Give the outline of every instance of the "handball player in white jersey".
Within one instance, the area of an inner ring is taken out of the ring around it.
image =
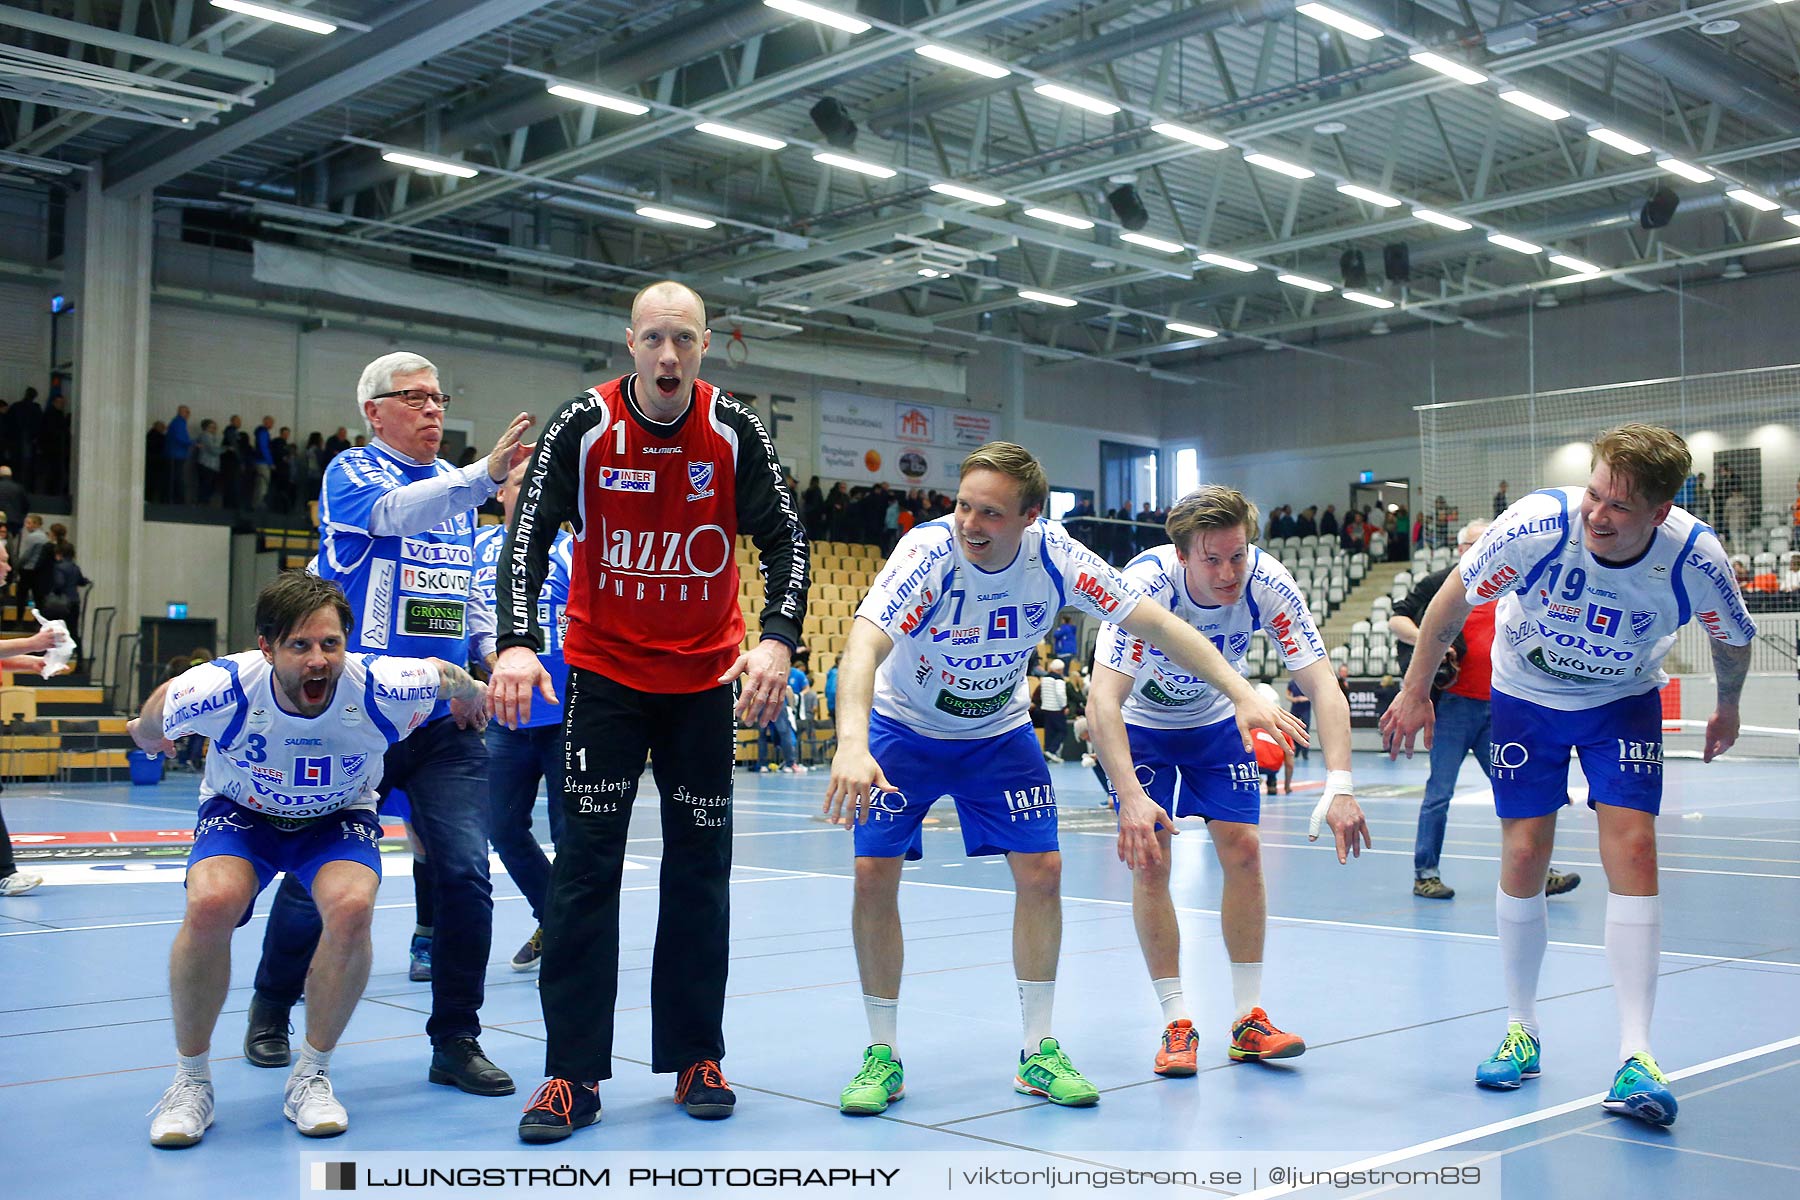
[[[342,1134],[349,1121],[330,1084],[329,1059],[367,982],[371,956],[370,923],[380,872],[376,802],[385,751],[423,724],[440,698],[468,715],[480,710],[486,690],[460,667],[438,659],[346,655],[352,610],[338,586],[303,571],[281,575],[258,595],[255,618],[259,649],[202,663],[156,689],[128,728],[135,742],[148,753],[170,749],[174,740],[195,733],[213,741],[200,788],[200,811],[186,877],[186,914],[171,951],[170,985],[178,1055],[177,1075],[152,1112],[151,1143],[163,1148],[197,1144],[214,1118],[214,1100],[208,1056],[211,1036],[229,987],[231,934],[249,918],[255,897],[278,873],[288,872],[309,890],[324,924],[308,975],[305,1036],[286,1085],[283,1113],[307,1137]]]
[[[1478,1086],[1509,1090],[1540,1073],[1542,1055],[1535,995],[1548,937],[1544,885],[1559,810],[1569,802],[1567,779],[1571,749],[1580,760],[1598,825],[1599,851],[1609,884],[1604,941],[1620,1020],[1620,1066],[1603,1104],[1605,1110],[1668,1126],[1679,1108],[1650,1050],[1649,1033],[1659,968],[1661,916],[1654,821],[1662,799],[1662,664],[1681,626],[1696,619],[1708,634],[1717,680],[1717,703],[1705,731],[1704,759],[1709,762],[1736,743],[1740,701],[1755,632],[1720,540],[1704,522],[1671,502],[1692,468],[1690,452],[1678,434],[1656,426],[1629,423],[1602,434],[1593,445],[1591,475],[1585,487],[1551,488],[1526,495],[1500,515],[1460,562],[1461,587],[1443,587],[1427,609],[1406,681],[1380,722],[1389,753],[1411,749],[1420,730],[1430,746],[1433,723],[1430,685],[1439,663],[1474,605],[1498,598],[1492,654],[1491,778],[1503,835],[1496,913],[1508,1005],[1508,1028],[1498,1049],[1476,1069]]]
[[[839,664],[837,742],[825,809],[833,820],[854,824],[856,860],[852,927],[871,1038],[861,1068],[839,1097],[842,1112],[876,1114],[903,1095],[903,1071],[897,1043],[897,1009],[904,951],[897,894],[904,860],[921,858],[924,814],[943,796],[954,798],[966,854],[1007,854],[1016,890],[1013,955],[1024,1022],[1014,1090],[1069,1106],[1094,1105],[1099,1092],[1073,1065],[1050,1029],[1061,935],[1060,874],[1055,793],[1029,718],[1026,665],[1060,610],[1072,606],[1164,645],[1177,663],[1225,692],[1236,705],[1239,742],[1247,751],[1252,727],[1305,738],[1305,730],[1287,714],[1261,700],[1209,641],[1125,584],[1113,568],[1040,513],[1049,493],[1044,471],[1028,450],[1010,443],[992,441],[964,459],[954,513],[907,532],[861,605]],[[1108,773],[1129,772],[1130,760],[1118,746],[1101,754]]]
[[[1108,622],[1098,641],[1088,714],[1095,746],[1127,745],[1134,772],[1108,775],[1120,813],[1119,858],[1133,870],[1133,919],[1165,1024],[1153,1065],[1158,1075],[1191,1076],[1197,1072],[1197,1037],[1185,1002],[1179,968],[1180,934],[1169,886],[1169,855],[1176,816],[1204,817],[1223,875],[1220,924],[1229,957],[1235,1015],[1227,1055],[1238,1062],[1288,1059],[1305,1052],[1304,1039],[1275,1027],[1260,1003],[1266,908],[1258,831],[1261,800],[1256,762],[1240,743],[1230,696],[1174,663],[1159,646]],[[1341,864],[1371,843],[1366,820],[1352,793],[1349,709],[1296,580],[1278,560],[1248,542],[1259,526],[1256,508],[1235,489],[1210,484],[1186,495],[1170,509],[1166,527],[1172,543],[1140,553],[1123,570],[1126,583],[1213,643],[1239,673],[1248,674],[1245,659],[1256,630],[1266,633],[1316,711],[1328,776],[1308,831],[1314,840],[1329,821]]]

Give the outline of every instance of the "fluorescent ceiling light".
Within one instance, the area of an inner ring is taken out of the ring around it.
[[[1607,127],[1599,126],[1588,131],[1588,136],[1632,155],[1640,155],[1650,152],[1651,147]]]
[[[1382,30],[1321,4],[1308,2],[1297,5],[1295,11],[1358,39],[1368,41],[1375,40],[1385,36]]]
[[[1340,183],[1335,189],[1340,193],[1385,208],[1397,207],[1402,203],[1399,199],[1353,183]]]
[[[764,0],[765,6],[810,20],[853,34],[859,34],[871,28],[869,23],[834,10],[800,0]]]
[[[1152,130],[1174,139],[1183,141],[1207,150],[1219,150],[1227,148],[1230,143],[1209,134],[1170,122],[1161,122],[1151,125]]]
[[[210,0],[213,7],[326,36],[337,31],[338,25],[274,5],[255,3],[244,0]]]
[[[1487,233],[1487,239],[1490,243],[1525,254],[1536,254],[1542,252],[1543,247],[1504,233],[1496,232]]]
[[[1725,194],[1730,198],[1760,211],[1772,211],[1780,208],[1779,204],[1761,195],[1749,190],[1741,188],[1729,189]]]
[[[1454,216],[1425,208],[1414,208],[1411,213],[1415,218],[1455,231],[1465,231],[1472,228],[1472,224]]]
[[[1700,168],[1671,157],[1657,159],[1657,167],[1695,183],[1713,182],[1715,176]]]
[[[1120,106],[1109,101],[1053,83],[1042,83],[1034,86],[1034,91],[1049,98],[1101,115],[1112,115],[1121,111]]]
[[[1079,302],[1073,298],[1027,289],[1022,289],[1017,292],[1018,297],[1025,300],[1034,301],[1060,307],[1075,307]]]
[[[993,79],[1004,78],[1012,73],[1009,69],[997,63],[976,57],[948,47],[929,43],[915,47],[915,52],[922,56]]]
[[[986,207],[993,207],[1007,203],[1003,197],[950,183],[933,183],[928,186],[931,191]]]
[[[1602,277],[1604,272],[1597,271],[1581,272],[1565,276],[1551,278],[1543,281],[1536,286],[1543,287],[1557,287],[1594,280]]]
[[[645,205],[635,208],[636,214],[653,220],[700,229],[714,228],[718,223],[711,219],[651,205]]]
[[[1170,321],[1166,323],[1165,327],[1169,332],[1203,338],[1211,338],[1219,336],[1219,331],[1202,326],[1181,322]]]
[[[1395,307],[1395,303],[1384,298],[1360,291],[1350,290],[1345,290],[1342,294],[1345,298],[1354,302],[1379,309],[1387,309]]]
[[[385,161],[410,167],[423,172],[450,175],[459,178],[472,178],[481,173],[476,169],[458,162],[428,158],[414,154],[397,151],[386,151],[382,156]]]
[[[1199,260],[1215,266],[1221,267],[1244,273],[1254,272],[1258,269],[1255,264],[1215,253],[1208,252],[1198,255]]]
[[[1322,293],[1334,290],[1333,285],[1316,279],[1295,274],[1282,274],[1277,277],[1280,282],[1311,291]]]
[[[1800,213],[1787,213],[1783,215],[1783,220],[1793,225],[1800,226]]]
[[[1593,274],[1603,270],[1597,265],[1570,255],[1558,253],[1550,256],[1549,261],[1572,271],[1582,274]]]
[[[1095,227],[1095,222],[1086,218],[1051,209],[1033,207],[1023,210],[1025,216],[1075,229],[1087,230]]]
[[[693,127],[698,131],[711,136],[734,141],[772,151],[783,149],[788,145],[786,141],[758,133],[713,122],[702,122]]]
[[[1456,61],[1429,51],[1414,51],[1410,56],[1412,61],[1465,84],[1474,85],[1485,82],[1488,76]]]
[[[891,168],[828,152],[822,152],[813,155],[814,160],[823,164],[857,172],[879,178],[892,178],[898,173]]]
[[[649,112],[649,106],[635,101],[564,83],[553,83],[547,89],[549,93],[567,99],[630,115],[643,115]]]
[[[1185,248],[1182,244],[1165,240],[1133,231],[1127,231],[1120,234],[1120,240],[1166,253],[1181,253]]]
[[[934,279],[939,277],[942,273],[935,269],[926,267],[917,269],[918,275],[928,279]]]
[[[75,165],[57,160],[31,155],[0,151],[0,164],[39,173],[60,176],[67,176],[77,169]]]
[[[1286,175],[1294,179],[1301,180],[1313,177],[1316,174],[1312,170],[1260,152],[1252,152],[1244,154],[1244,160],[1248,163]]]
[[[1499,93],[1501,99],[1531,113],[1552,121],[1559,121],[1572,115],[1568,111],[1526,92],[1519,90],[1510,90]]]

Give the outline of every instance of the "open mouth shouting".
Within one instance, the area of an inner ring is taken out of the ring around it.
[[[683,382],[679,375],[663,374],[658,374],[654,381],[659,396],[665,400],[674,400],[679,394]]]
[[[322,708],[330,695],[330,678],[328,673],[321,672],[315,675],[309,675],[303,678],[301,688],[301,700],[306,708],[314,710]]]

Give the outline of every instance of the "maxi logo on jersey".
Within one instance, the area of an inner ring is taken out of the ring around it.
[[[1082,571],[1078,575],[1074,587],[1075,591],[1089,597],[1102,612],[1113,613],[1120,607],[1121,597],[1106,587],[1102,581],[1086,571]]]
[[[1269,623],[1268,630],[1275,637],[1285,655],[1290,657],[1299,655],[1299,645],[1293,633],[1292,621],[1287,613],[1277,612]]]
[[[1484,600],[1492,600],[1518,579],[1518,572],[1510,566],[1504,564],[1490,577],[1475,588],[1477,596]]]

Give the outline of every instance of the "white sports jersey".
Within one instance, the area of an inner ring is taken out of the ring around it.
[[[319,716],[308,718],[284,711],[274,700],[272,667],[258,650],[222,657],[192,668],[172,681],[164,703],[163,735],[170,740],[195,733],[213,740],[199,794],[202,801],[219,794],[246,808],[275,817],[310,818],[347,808],[375,809],[385,751],[427,720],[439,695],[439,670],[427,660],[369,655],[348,656],[330,702]]]
[[[1012,564],[992,574],[970,564],[961,553],[949,516],[917,526],[903,537],[856,613],[878,625],[896,643],[877,673],[873,709],[928,737],[963,740],[998,736],[1029,722],[1029,689],[1023,682],[1033,654],[1060,610],[1071,605],[1107,621],[1127,617],[1140,598],[1113,567],[1069,535],[1060,523],[1039,519],[1027,528]]]
[[[1255,546],[1249,547],[1247,583],[1239,601],[1227,606],[1203,606],[1191,593],[1172,543],[1137,555],[1123,571],[1127,583],[1204,635],[1239,673],[1248,676],[1247,656],[1253,632],[1261,628],[1277,646],[1289,671],[1298,670],[1326,657],[1322,640],[1294,578],[1280,562]],[[1110,622],[1102,627],[1096,650],[1095,662],[1134,677],[1122,710],[1127,724],[1166,730],[1198,728],[1234,717],[1234,706],[1228,697],[1166,656],[1160,649]]]
[[[1712,638],[1734,645],[1747,645],[1757,632],[1738,591],[1729,559],[1712,529],[1678,506],[1655,531],[1645,552],[1628,564],[1603,563],[1586,549],[1580,507],[1585,488],[1544,489],[1527,495],[1505,511],[1462,559],[1459,572],[1471,605],[1497,599],[1492,686],[1510,696],[1562,710],[1589,709],[1661,687],[1668,679],[1660,667],[1682,625],[1696,617]]]

